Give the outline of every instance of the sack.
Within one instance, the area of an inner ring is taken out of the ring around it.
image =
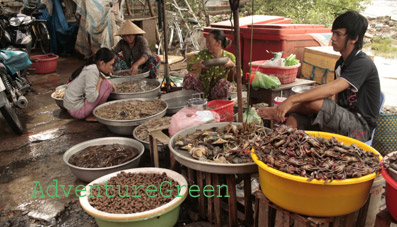
[[[388,112],[390,113],[380,113],[377,126],[375,130],[374,138],[373,139],[372,146],[380,153],[384,156],[392,152],[397,150],[397,113],[392,113]]]
[[[255,76],[252,82],[252,87],[256,90],[258,90],[260,88],[269,89],[273,89],[278,87],[282,84],[281,83],[278,77],[274,76],[271,75],[271,76],[265,74],[258,71],[257,71]]]
[[[188,128],[193,126],[207,123],[212,122],[217,123],[215,122],[220,122],[220,118],[219,114],[213,111],[206,110],[204,111],[196,111],[193,109],[188,107],[184,107],[172,116],[170,124],[169,131],[170,136],[172,136],[182,129]]]

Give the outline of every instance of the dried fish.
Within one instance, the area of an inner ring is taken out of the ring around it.
[[[149,142],[149,129],[151,130],[159,128],[163,128],[165,126],[169,126],[171,119],[171,117],[165,117],[157,119],[152,119],[143,123],[136,128],[135,135],[139,140],[150,143]]]
[[[163,101],[159,100],[144,100],[146,101],[138,100],[134,100],[132,101],[126,101],[113,103],[102,107],[96,110],[96,114],[100,117],[105,119],[116,120],[132,120],[139,119],[151,116],[156,114],[160,112],[166,108],[166,106]]]

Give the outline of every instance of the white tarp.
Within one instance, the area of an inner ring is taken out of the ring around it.
[[[114,35],[119,27],[118,25],[121,24],[120,14],[118,5],[120,0],[73,0],[77,6],[76,13],[81,16],[80,23],[75,46],[75,49],[86,57],[88,57],[96,53],[97,50],[102,47],[106,47],[111,48],[119,41],[120,37]],[[111,8],[111,4],[113,4],[113,8]]]

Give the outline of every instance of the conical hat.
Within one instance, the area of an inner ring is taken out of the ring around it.
[[[132,22],[130,20],[126,20],[121,27],[116,33],[116,35],[126,35],[139,34],[143,34],[146,32],[144,31]]]

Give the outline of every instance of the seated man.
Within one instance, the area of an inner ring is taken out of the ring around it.
[[[363,141],[367,141],[370,139],[372,130],[376,127],[376,120],[379,115],[380,99],[380,82],[376,66],[370,58],[365,53],[361,51],[364,35],[368,26],[368,22],[366,18],[354,11],[348,11],[336,18],[332,26],[332,45],[334,50],[340,52],[341,56],[335,66],[335,80],[329,83],[318,86],[306,92],[291,96],[276,107],[271,107],[259,109],[258,113],[262,118],[281,122],[285,120],[286,114],[288,117],[286,123],[287,126],[305,130],[313,130],[331,132],[351,137]],[[336,94],[336,102],[330,98]]]

